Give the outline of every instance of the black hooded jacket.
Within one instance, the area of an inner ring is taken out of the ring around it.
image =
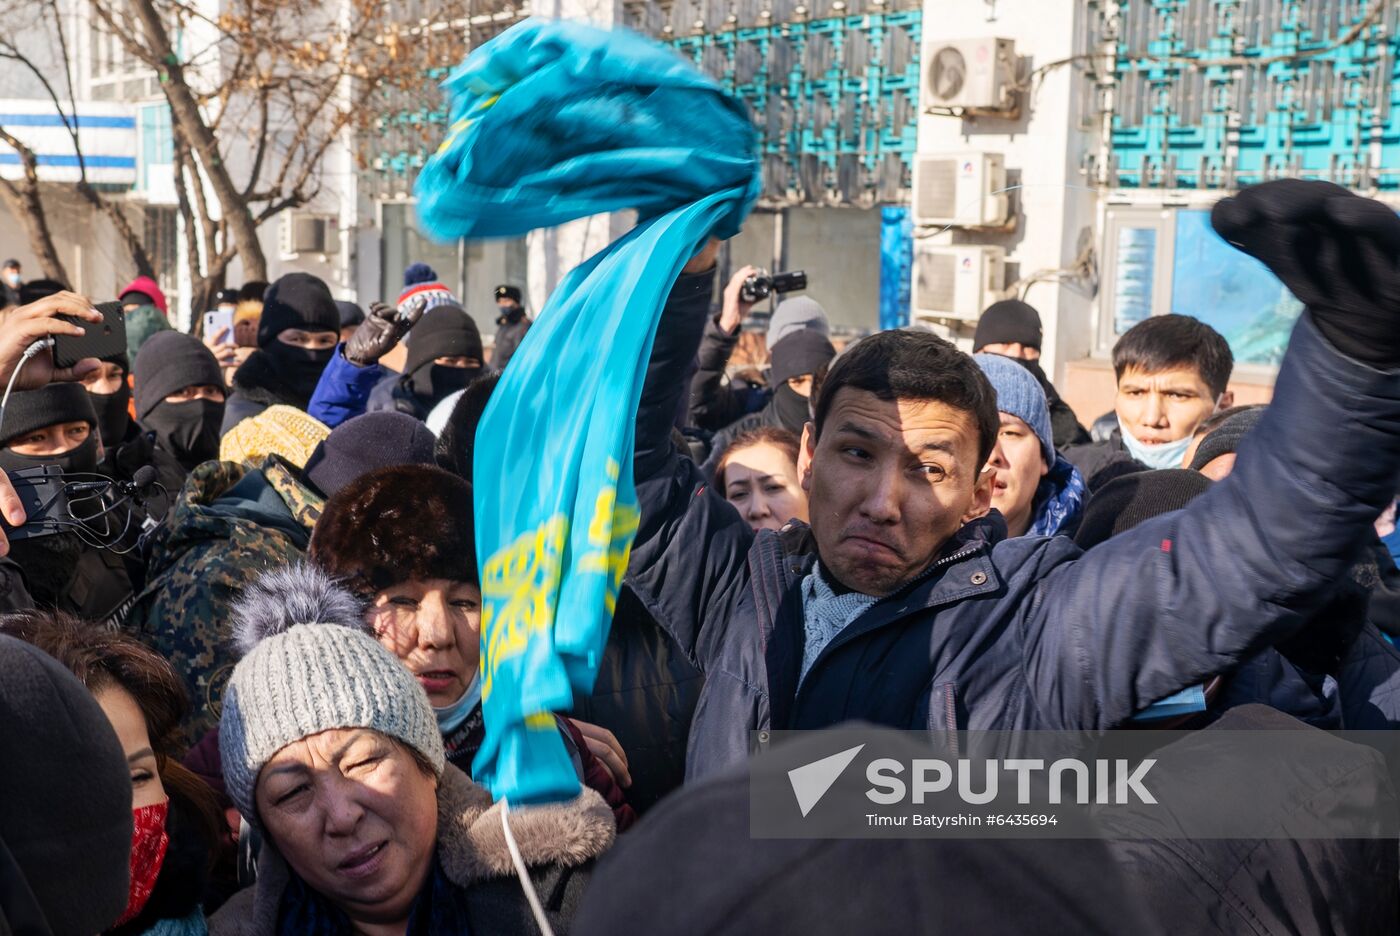
[[[311,392],[303,394],[280,374],[275,360],[264,349],[253,352],[234,374],[232,390],[227,399],[220,435],[225,434],[242,420],[256,416],[273,405],[288,405],[305,411],[310,403]]]

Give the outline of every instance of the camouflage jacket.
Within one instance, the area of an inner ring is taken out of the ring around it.
[[[128,629],[163,655],[185,682],[193,706],[184,726],[191,743],[219,722],[222,691],[237,658],[231,644],[230,608],[244,586],[269,569],[282,566],[303,555],[324,501],[300,482],[294,468],[274,454],[255,470],[234,463],[211,461],[197,467],[189,477],[152,552],[146,587],[138,597],[127,623]]]

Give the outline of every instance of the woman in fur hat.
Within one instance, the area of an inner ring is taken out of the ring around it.
[[[589,788],[571,802],[511,811],[446,763],[436,719],[424,691],[408,670],[367,631],[358,602],[313,566],[300,566],[269,573],[247,591],[235,610],[235,636],[243,653],[225,693],[220,734],[223,773],[229,795],[250,825],[264,836],[255,887],[236,896],[211,920],[212,933],[531,933],[544,921],[558,934],[566,931],[595,859],[614,842],[615,827],[607,804]],[[525,892],[537,894],[545,921],[535,918]],[[506,821],[520,853],[514,861],[505,834]]]
[[[408,668],[426,693],[443,736],[447,761],[467,773],[484,737],[479,675],[481,595],[474,543],[472,489],[463,479],[433,466],[411,465],[385,468],[356,479],[327,501],[310,540],[310,560],[365,603],[365,621],[380,642]],[[559,718],[559,724],[582,782],[600,792],[614,810],[620,832],[626,830],[636,818],[620,785],[628,781],[626,759],[615,739],[604,729]]]

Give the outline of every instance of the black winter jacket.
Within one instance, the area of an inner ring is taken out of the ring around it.
[[[755,395],[755,388],[739,388],[725,382],[728,363],[739,338],[739,332],[729,333],[720,328],[717,319],[711,315],[706,321],[696,361],[698,366],[690,384],[688,415],[688,424],[709,431],[718,431],[733,424],[753,412],[755,402],[763,397]]]
[[[571,714],[581,720],[604,726],[614,733],[627,755],[632,785],[625,790],[628,802],[640,815],[683,782],[689,730],[704,678],[670,637],[660,629],[633,592],[625,586],[620,592],[605,651],[590,695],[576,700]]]
[[[669,379],[694,353],[706,316],[710,276],[681,276],[673,291],[655,343],[637,423],[634,473],[642,516],[626,582],[707,677],[690,734],[687,776],[709,774],[746,757],[750,729],[820,728],[855,718],[899,728],[1022,729],[1098,729],[1116,726],[1156,701],[1231,668],[1288,635],[1326,603],[1331,588],[1353,562],[1363,534],[1391,496],[1400,464],[1400,372],[1373,371],[1334,351],[1305,314],[1296,328],[1257,444],[1242,451],[1233,474],[1182,510],[1155,518],[1085,554],[1067,538],[1007,537],[998,514],[965,524],[921,577],[868,609],[827,645],[798,689],[805,630],[800,584],[817,562],[811,544],[767,531],[757,534],[711,489],[693,462],[674,453],[668,432],[677,402]]]
[[[287,405],[306,411],[310,403],[311,393],[301,393],[283,378],[274,358],[265,351],[257,349],[233,375],[231,393],[227,397],[220,435],[225,435],[242,420],[257,416],[272,405]]]
[[[1206,729],[1190,733],[1161,752],[1152,787],[1161,802],[1177,805],[1164,813],[1133,812],[1125,819],[1106,807],[1102,820],[1110,839],[1109,845],[1147,916],[1169,922],[1174,933],[1264,936],[1331,933],[1366,936],[1396,933],[1400,891],[1400,851],[1394,838],[1328,838],[1182,838],[1172,812],[1191,809],[1193,794],[1212,798],[1208,808],[1273,817],[1283,831],[1303,815],[1311,826],[1324,819],[1354,830],[1370,816],[1379,824],[1397,811],[1396,796],[1379,751],[1315,732],[1276,710],[1255,705],[1232,710]],[[1231,742],[1217,731],[1306,731],[1299,743],[1308,754],[1299,758],[1294,748],[1279,746],[1274,764],[1254,764],[1259,774],[1288,779],[1267,793],[1239,783],[1239,768],[1220,754]]]

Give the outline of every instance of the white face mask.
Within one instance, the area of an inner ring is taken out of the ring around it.
[[[20,272],[9,272],[5,274],[6,282],[13,288],[17,288],[21,285],[22,279]]]
[[[1191,443],[1194,433],[1187,435],[1181,439],[1173,442],[1148,445],[1138,441],[1119,418],[1119,427],[1123,443],[1131,456],[1151,469],[1180,468],[1185,454]]]
[[[459,727],[481,701],[480,667],[477,671],[463,695],[458,701],[441,708],[433,708],[441,733],[447,735]]]

